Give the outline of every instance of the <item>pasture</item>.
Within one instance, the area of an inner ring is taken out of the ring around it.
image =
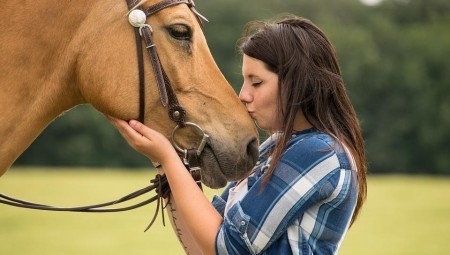
[[[145,233],[143,231],[152,217],[155,209],[154,204],[128,212],[100,214],[35,211],[10,207],[0,204],[0,253],[5,255],[40,254],[52,255],[59,254],[113,255],[118,254],[184,254],[171,229],[168,220],[166,227],[162,227],[161,216],[155,223],[152,228]],[[340,253],[344,255],[363,254],[401,255],[428,254],[450,254],[450,177],[406,176],[369,176],[368,199],[360,217],[348,233]],[[64,206],[74,206],[109,201],[120,197],[146,185],[155,173],[150,169],[135,171],[124,169],[119,170],[97,169],[55,169],[48,171],[38,168],[17,169],[13,167],[0,180],[0,192],[28,200]],[[221,192],[206,189],[205,193],[211,198],[213,194]]]

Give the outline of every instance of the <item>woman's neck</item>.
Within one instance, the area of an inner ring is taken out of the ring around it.
[[[299,112],[296,117],[294,121],[293,130],[294,131],[300,131],[308,129],[313,127],[311,123],[305,118],[303,113],[301,112]]]

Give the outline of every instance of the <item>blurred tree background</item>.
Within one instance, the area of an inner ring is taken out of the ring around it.
[[[373,173],[413,173],[450,174],[450,148],[445,145],[450,139],[450,32],[450,0],[385,0],[373,6],[363,4],[358,0],[312,0],[249,0],[245,1],[235,0],[213,1],[197,0],[197,9],[211,21],[204,26],[204,32],[213,55],[221,70],[238,93],[242,81],[240,71],[240,58],[236,53],[236,43],[241,36],[243,26],[252,19],[269,19],[280,13],[291,13],[306,17],[323,29],[336,47],[347,88],[360,119],[365,138],[369,171]],[[80,166],[113,167],[117,166],[137,167],[150,165],[149,161],[131,149],[113,127],[98,113],[89,106],[78,106],[53,122],[17,161],[14,165]]]

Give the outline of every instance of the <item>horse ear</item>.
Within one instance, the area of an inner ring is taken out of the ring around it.
[[[203,21],[209,22],[209,20],[198,12],[195,8],[192,7],[191,9],[194,13],[196,16],[199,23],[202,28],[203,28]]]
[[[202,28],[203,26],[203,21],[209,22],[207,18],[198,12],[195,8],[195,4],[193,0],[188,0],[188,5],[191,10],[196,16],[199,23]]]

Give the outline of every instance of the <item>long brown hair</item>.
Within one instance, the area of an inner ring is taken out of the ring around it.
[[[256,21],[248,23],[244,30],[244,37],[239,47],[241,53],[264,62],[269,70],[278,74],[280,87],[278,97],[279,102],[278,111],[283,121],[281,135],[272,154],[272,163],[262,182],[267,183],[283,153],[287,143],[290,139],[294,124],[294,120],[298,112],[302,111],[306,119],[317,129],[333,137],[348,148],[356,163],[359,187],[356,208],[352,218],[351,223],[356,219],[367,196],[366,170],[364,143],[356,113],[347,94],[334,47],[324,33],[308,19],[291,15],[276,22],[268,22]]]

